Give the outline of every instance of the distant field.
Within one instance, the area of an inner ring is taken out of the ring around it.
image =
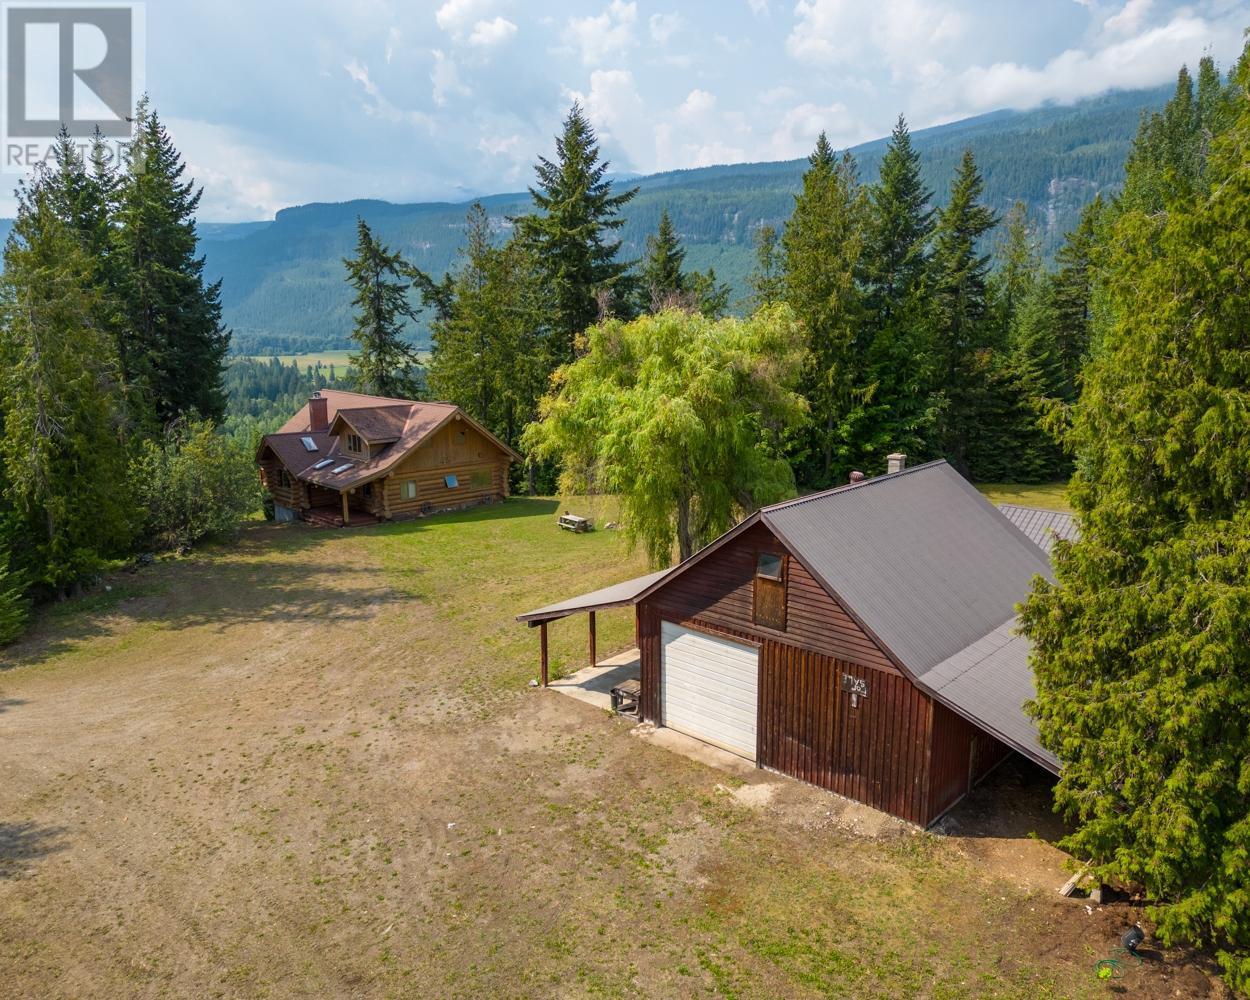
[[[319,362],[324,368],[333,365],[337,368],[346,368],[349,364],[349,357],[353,352],[349,350],[327,350],[313,353],[276,355],[282,364],[289,365],[294,361],[303,369],[308,366],[316,366]],[[249,359],[264,361],[268,360],[275,355],[251,355]]]
[[[350,355],[355,352],[349,350],[328,350],[324,351],[300,354],[258,355],[244,356],[254,360],[264,361],[276,356],[285,365],[290,365],[292,361],[297,362],[301,370],[309,366],[316,366],[319,362],[324,368],[333,365],[339,370],[346,369],[350,363]],[[430,356],[428,351],[418,351],[417,355],[422,364],[426,363]]]
[[[1062,482],[1046,484],[980,484],[976,487],[993,502],[997,504],[1003,503],[1063,511],[1072,510],[1066,498],[1067,483]]]

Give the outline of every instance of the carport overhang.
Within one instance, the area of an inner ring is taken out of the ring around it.
[[[612,585],[552,604],[517,616],[516,620],[540,629],[541,685],[546,688],[548,681],[548,644],[547,627],[550,622],[581,613],[588,615],[590,665],[594,666],[597,662],[596,639],[596,611],[635,605],[641,596],[673,570],[666,569]]]

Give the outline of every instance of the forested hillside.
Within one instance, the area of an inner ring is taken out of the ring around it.
[[[431,275],[444,274],[465,241],[467,204],[436,203],[399,205],[374,200],[293,207],[279,212],[275,222],[201,226],[209,278],[223,280],[224,316],[234,333],[232,348],[237,353],[291,352],[349,347],[350,293],[343,280],[342,260],[354,249],[357,215],[364,216],[379,238]],[[1048,257],[1078,221],[1080,209],[1098,193],[1117,189],[1122,179],[1124,161],[1144,110],[1162,106],[1171,88],[1118,92],[1069,107],[1051,107],[1028,112],[998,112],[914,133],[914,146],[922,155],[924,181],[931,190],[946,191],[965,148],[971,148],[985,178],[985,202],[1001,214],[1022,199]],[[777,163],[743,164],[657,174],[634,181],[641,190],[624,211],[623,257],[638,258],[666,207],[686,248],[691,268],[714,267],[719,278],[731,284],[734,302],[742,297],[753,260],[752,233],[761,224],[780,225],[790,214],[806,160]],[[509,229],[507,217],[526,210],[529,196],[519,192],[482,198],[497,235]],[[884,138],[853,149],[862,181],[873,182],[887,142]],[[425,315],[413,333],[423,347],[429,342]]]

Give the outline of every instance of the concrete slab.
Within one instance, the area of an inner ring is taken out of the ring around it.
[[[628,679],[640,677],[640,653],[636,648],[600,661],[595,667],[588,666],[567,677],[549,683],[548,688],[607,711],[611,708],[610,689]]]

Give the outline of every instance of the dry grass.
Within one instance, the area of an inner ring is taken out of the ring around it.
[[[768,795],[737,797],[728,776],[630,737],[628,723],[525,683],[536,672],[537,636],[512,620],[517,612],[645,570],[611,531],[575,536],[555,529],[556,502],[519,500],[461,515],[342,532],[250,524],[235,544],[112,579],[112,590],[47,615],[0,669],[0,734],[5,750],[0,806],[0,973],[6,996],[284,997],[293,996],[1101,997],[1090,966],[1111,948],[1128,912],[1086,913],[1080,901],[1057,899],[1061,856],[1027,831],[1055,832],[1037,776],[1007,773],[956,816],[960,830],[942,838],[882,824],[873,836],[851,823],[845,800],[761,771]],[[1130,970],[1134,996],[1212,996],[1199,970],[1165,964]],[[584,620],[569,619],[552,629],[553,659],[572,668],[585,656]],[[630,641],[630,617],[605,614],[600,631],[603,654]]]
[[[976,487],[993,502],[997,504],[1003,503],[1069,512],[1071,508],[1066,498],[1067,483],[1063,482],[1046,484],[980,484]]]

